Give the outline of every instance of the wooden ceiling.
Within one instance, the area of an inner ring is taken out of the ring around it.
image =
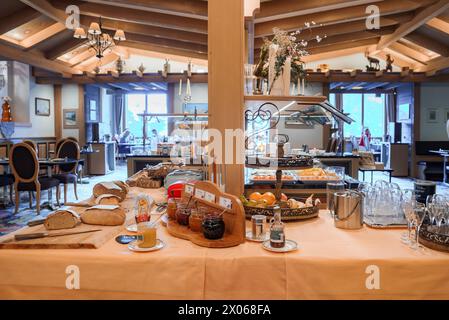
[[[155,52],[197,59],[207,60],[207,1],[198,0],[1,0],[0,5],[0,57],[28,63],[41,69],[58,73],[67,78],[86,72],[90,73],[97,64],[94,54],[86,45],[86,41],[74,39],[72,31],[66,29],[64,25],[66,17],[65,10],[68,5],[78,5],[81,11],[81,25],[87,26],[101,16],[103,20],[103,28],[111,32],[117,28],[125,29],[127,40],[107,53],[101,64],[111,63],[120,57],[137,51]],[[449,0],[270,0],[262,2],[261,7],[253,19],[256,56],[264,37],[271,35],[274,27],[291,31],[303,27],[305,22],[315,21],[317,25],[307,37],[311,39],[317,35],[328,35],[321,43],[312,43],[309,49],[311,54],[306,60],[311,61],[366,52],[383,60],[390,53],[399,67],[408,67],[416,71],[432,76],[449,68]],[[374,3],[381,9],[381,30],[367,30],[365,22],[367,17],[366,7]]]

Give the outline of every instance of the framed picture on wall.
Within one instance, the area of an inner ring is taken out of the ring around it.
[[[50,100],[48,99],[39,98],[35,98],[35,115],[40,116],[50,116]]]
[[[427,112],[426,119],[427,123],[436,123],[438,122],[439,114],[438,109],[432,108],[430,109],[428,109]]]
[[[63,128],[66,129],[75,129],[79,128],[78,119],[78,110],[76,109],[63,109]]]

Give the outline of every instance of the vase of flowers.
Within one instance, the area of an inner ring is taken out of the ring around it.
[[[261,51],[259,62],[255,69],[254,74],[256,78],[265,78],[268,82],[268,94],[273,95],[289,95],[291,84],[298,85],[299,94],[304,94],[305,80],[307,74],[303,57],[310,55],[306,49],[310,41],[321,42],[326,36],[322,37],[317,35],[313,36],[312,28],[316,26],[315,22],[305,23],[305,28],[290,33],[278,28],[273,28],[274,36],[271,40],[265,39]],[[311,34],[303,39],[297,39],[305,30],[309,30]]]

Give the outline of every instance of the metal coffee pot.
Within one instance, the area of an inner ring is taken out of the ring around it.
[[[354,230],[363,229],[363,201],[364,195],[358,191],[347,190],[347,191],[335,193],[334,198],[334,223],[335,227],[343,229]]]

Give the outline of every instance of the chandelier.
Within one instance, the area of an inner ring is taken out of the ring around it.
[[[99,23],[95,22],[92,22],[87,32],[81,27],[75,29],[74,38],[81,39],[88,39],[88,44],[90,48],[94,49],[96,53],[96,57],[100,59],[104,57],[105,51],[119,43],[126,40],[125,32],[118,28],[112,38],[108,33],[104,33],[102,29],[101,16],[99,19]]]

